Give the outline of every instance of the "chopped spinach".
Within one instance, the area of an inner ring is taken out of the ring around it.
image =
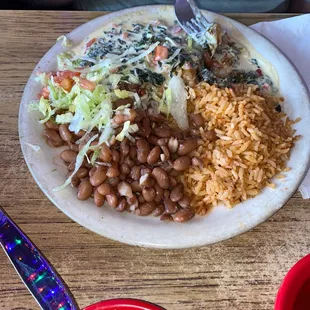
[[[159,74],[148,69],[143,70],[138,68],[133,69],[135,70],[131,70],[131,73],[136,75],[139,79],[140,81],[144,82],[148,82],[154,85],[161,85],[165,80],[164,76],[161,74]]]

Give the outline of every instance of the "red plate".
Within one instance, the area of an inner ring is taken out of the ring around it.
[[[83,309],[84,310],[165,310],[165,309],[154,304],[146,302],[141,300],[131,299],[112,299],[110,300],[102,301],[93,305],[91,305]]]
[[[310,254],[309,254],[296,263],[287,274],[284,279],[280,287],[277,295],[274,310],[310,310]]]

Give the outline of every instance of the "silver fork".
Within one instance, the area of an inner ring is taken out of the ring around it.
[[[205,35],[208,30],[212,24],[208,22],[199,9],[193,0],[176,0],[175,5],[175,13],[179,23],[185,32],[189,34],[198,44],[203,46],[207,43]]]

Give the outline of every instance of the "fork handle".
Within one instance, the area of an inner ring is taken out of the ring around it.
[[[0,242],[2,247],[12,264],[24,283],[43,310],[79,310],[70,294],[70,290],[66,287],[61,279],[56,273],[50,264],[39,251],[35,246],[24,234],[18,227],[0,207]]]

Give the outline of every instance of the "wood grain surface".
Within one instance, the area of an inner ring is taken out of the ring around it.
[[[141,298],[161,305],[167,309],[190,310],[210,309],[215,310],[251,310],[272,309],[276,293],[283,277],[292,265],[310,251],[310,201],[302,200],[300,194],[296,194],[280,211],[267,221],[249,232],[227,241],[210,246],[184,250],[153,250],[124,245],[98,236],[70,220],[43,195],[28,171],[21,152],[18,136],[18,109],[24,87],[31,72],[38,61],[53,44],[58,36],[69,32],[78,26],[105,13],[98,12],[0,11],[0,204],[49,259],[68,285],[81,308],[103,299],[122,297]],[[0,309],[39,309],[37,305],[19,279],[3,252],[0,250]],[[233,14],[229,16],[246,24],[252,24],[262,20],[267,21],[287,17],[280,14]]]

